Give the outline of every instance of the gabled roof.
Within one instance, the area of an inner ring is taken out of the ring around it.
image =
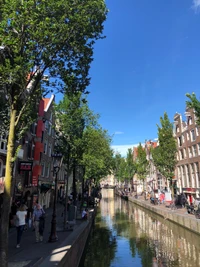
[[[44,111],[47,112],[52,102],[54,101],[55,95],[52,95],[51,98],[43,98],[44,104]]]

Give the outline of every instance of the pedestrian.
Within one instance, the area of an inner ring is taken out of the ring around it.
[[[27,214],[26,207],[27,209],[26,205],[22,204],[19,209],[16,213],[16,218],[15,223],[16,221],[17,237],[17,244],[16,248],[20,248],[20,243],[21,239],[25,226],[25,222]]]
[[[87,220],[88,216],[88,211],[86,207],[82,212],[82,218],[83,220]]]
[[[39,204],[37,204],[36,208],[33,213],[33,220],[35,231],[36,238],[36,242],[43,241],[43,236],[45,220],[45,213],[41,205]]]

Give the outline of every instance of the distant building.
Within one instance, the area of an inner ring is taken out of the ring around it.
[[[185,114],[185,121],[182,120],[181,114],[177,113],[174,116],[174,134],[177,140],[177,145],[178,149],[177,158],[178,162],[176,168],[175,173],[177,192],[179,193],[184,192],[190,201],[194,198],[199,198],[200,194],[200,176],[199,172],[200,166],[200,129],[198,125],[197,127],[195,114],[193,109],[188,109],[187,107]]]

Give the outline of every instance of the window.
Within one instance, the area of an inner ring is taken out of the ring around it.
[[[190,185],[191,180],[190,177],[189,166],[187,164],[186,166],[186,178],[187,176],[189,183],[189,187]]]
[[[179,135],[178,140],[179,146],[182,146],[182,137],[180,136]]]
[[[184,184],[184,186],[187,186],[185,173],[185,169],[184,166],[181,166],[182,175]]]
[[[188,118],[188,124],[191,125],[192,125],[192,117],[190,115]]]
[[[48,156],[51,157],[51,145],[49,145],[48,152]]]
[[[189,158],[192,158],[193,154],[192,153],[192,148],[190,146],[188,149]]]
[[[49,164],[48,164],[45,169],[45,176],[48,177],[49,177]]]
[[[198,155],[200,155],[200,143],[198,143],[197,147],[198,145]]]
[[[199,129],[197,125],[196,128],[196,136],[199,136]]]
[[[51,136],[52,126],[53,125],[49,124],[48,135]]]
[[[46,176],[45,175],[45,163],[43,163],[42,166],[42,177]]]
[[[197,150],[196,145],[193,145],[192,148],[193,152],[193,156],[196,157],[197,155]]]
[[[184,155],[183,150],[180,150],[180,158],[181,160],[184,159]]]
[[[176,129],[176,132],[179,133],[179,127],[177,125]]]
[[[49,123],[46,119],[45,124],[45,129],[48,133],[49,126]]]
[[[185,141],[185,138],[183,133],[182,138],[182,143],[186,142]]]
[[[44,145],[44,154],[47,154],[47,142],[45,142]]]
[[[3,164],[3,163],[0,159],[0,178],[2,176]]]
[[[194,162],[195,168],[195,176],[197,179],[198,183],[197,187],[200,187],[200,181],[199,170],[199,166],[197,162],[195,164]]]
[[[184,158],[187,158],[186,149],[187,148],[182,149],[184,150]]]
[[[187,132],[186,134],[188,142],[190,140],[189,137],[189,133]]]
[[[5,135],[1,136],[0,137],[0,149],[4,151],[5,153],[7,149],[7,136]]]
[[[51,111],[50,118],[51,123],[52,121],[53,113]]]
[[[192,181],[192,186],[194,186],[195,182],[195,177],[194,164],[190,164],[191,175]]]
[[[195,141],[195,131],[193,130],[192,129],[190,133],[191,137],[191,140],[192,142]]]
[[[38,123],[33,123],[30,128],[30,131],[32,135],[35,135],[36,134],[37,124]]]

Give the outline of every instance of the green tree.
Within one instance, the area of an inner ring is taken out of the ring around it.
[[[132,184],[133,180],[133,177],[136,172],[136,164],[133,159],[133,151],[132,149],[128,149],[126,159],[126,168],[127,178]],[[133,183],[132,186],[133,188]]]
[[[82,164],[85,166],[85,178],[88,179],[92,178],[96,178],[96,182],[100,181],[101,178],[106,176],[111,173],[111,171],[113,167],[113,152],[110,146],[111,144],[111,138],[108,134],[107,131],[102,129],[101,127],[97,128],[91,127],[87,127],[84,131],[83,136],[83,140],[82,145],[84,149],[83,154]]]
[[[58,141],[57,143],[59,151],[63,154],[64,158],[64,163],[66,163],[68,169],[67,171],[68,175],[73,172],[73,191],[76,192],[75,179],[75,166],[81,163],[83,155],[84,150],[84,146],[82,144],[83,133],[86,127],[93,126],[97,126],[98,115],[94,115],[92,111],[89,108],[86,100],[84,96],[80,92],[76,94],[66,94],[64,97],[55,108],[56,112],[57,124],[56,122],[57,136]]]
[[[3,200],[3,208],[1,216],[0,257],[1,267],[7,266],[8,231],[8,227],[10,204],[10,198],[12,183],[12,173],[14,157],[14,145],[20,124],[26,128],[27,116],[31,117],[31,105],[35,104],[42,90],[43,95],[48,93],[52,87],[56,90],[61,91],[65,90],[75,92],[79,91],[84,92],[90,80],[88,76],[90,65],[92,61],[93,51],[93,47],[96,40],[102,38],[103,24],[106,18],[107,10],[104,1],[100,0],[95,1],[91,0],[81,1],[57,0],[59,1],[47,0],[41,1],[29,0],[25,1],[11,0],[6,0],[1,2],[0,25],[1,46],[0,47],[0,87],[7,100],[9,116],[8,124],[9,124],[6,168],[5,185],[5,190]],[[47,81],[42,80],[46,70],[51,79]]]
[[[116,153],[113,158],[113,169],[112,169],[115,179],[117,179],[117,180],[119,184],[120,178],[120,164],[122,160],[122,157],[120,153]]]
[[[160,122],[161,126],[157,125],[158,129],[158,137],[159,145],[156,149],[152,149],[152,153],[153,161],[156,167],[162,175],[168,179],[170,183],[170,187],[172,192],[172,196],[174,195],[173,192],[172,180],[173,181],[175,167],[177,162],[176,158],[177,148],[176,141],[173,135],[173,125],[170,121],[166,112],[165,112],[163,117],[160,118]]]
[[[196,97],[195,93],[191,93],[193,94],[186,94],[186,95],[189,99],[190,100],[186,101],[186,106],[189,108],[193,108],[195,111],[195,115],[197,118],[197,124],[200,125],[200,102]]]
[[[136,170],[137,176],[143,183],[143,191],[144,189],[144,182],[146,178],[146,176],[148,172],[149,162],[147,161],[145,149],[142,147],[141,142],[137,148],[138,150],[138,154],[136,160]]]

